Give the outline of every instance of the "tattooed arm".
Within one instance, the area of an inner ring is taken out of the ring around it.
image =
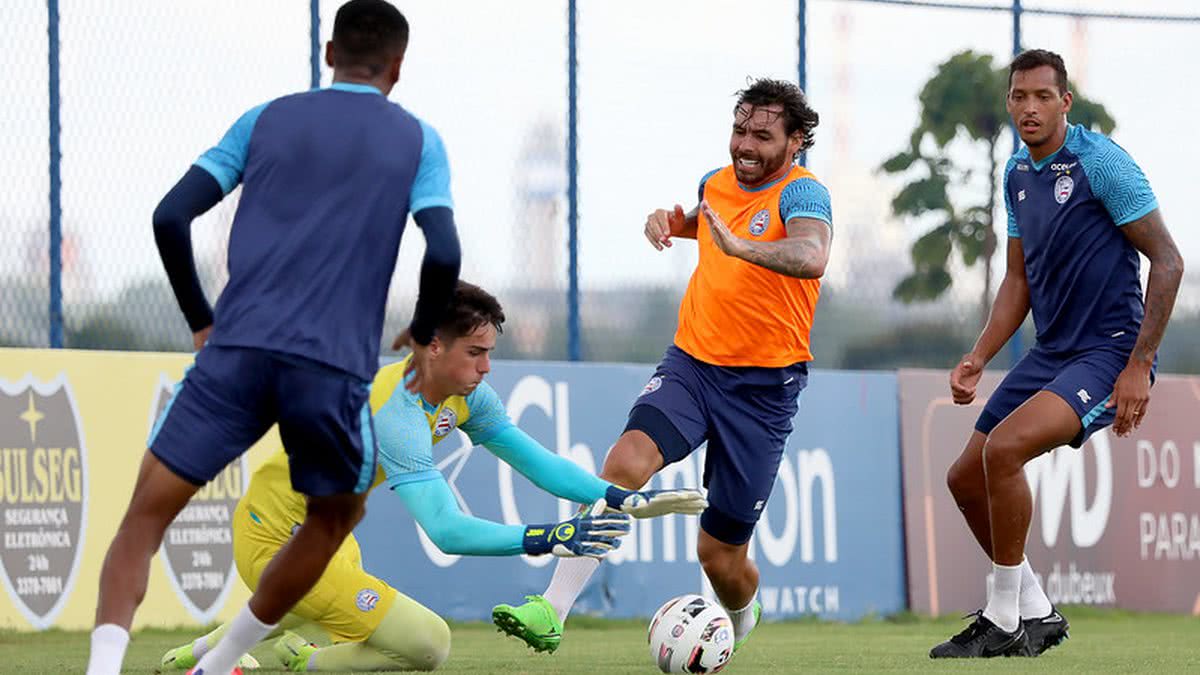
[[[807,279],[820,278],[824,273],[828,258],[832,233],[829,224],[822,220],[806,217],[794,217],[786,222],[787,237],[772,241],[756,241],[737,237],[711,208],[704,201],[700,207],[707,221],[715,243],[725,253],[788,276]]]

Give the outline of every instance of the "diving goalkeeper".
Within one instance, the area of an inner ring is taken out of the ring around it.
[[[629,530],[628,517],[649,517],[672,513],[699,514],[707,504],[699,490],[628,491],[610,484],[547,449],[512,423],[498,395],[483,379],[490,369],[490,357],[505,318],[498,300],[478,286],[459,281],[451,304],[432,341],[429,367],[415,394],[402,386],[409,359],[383,367],[376,373],[369,396],[373,420],[363,431],[376,434],[380,453],[376,475],[361,477],[375,486],[386,481],[433,543],[445,553],[467,555],[542,555],[603,557]],[[279,625],[273,651],[291,671],[331,671],[434,670],[449,656],[450,628],[437,614],[363,570],[357,541],[348,536],[318,582]],[[548,493],[586,505],[604,500],[608,512],[586,511],[562,523],[508,526],[463,514],[446,480],[433,464],[432,447],[458,428]],[[233,516],[234,557],[240,577],[253,590],[264,568],[305,516],[304,496],[290,489],[288,456],[280,449],[256,471]],[[223,637],[225,625],[206,635],[165,653],[162,669],[188,670]],[[312,622],[329,635],[334,645],[320,648],[290,630]],[[256,667],[255,659],[243,656],[242,667]],[[397,349],[408,341],[404,335],[397,339]]]

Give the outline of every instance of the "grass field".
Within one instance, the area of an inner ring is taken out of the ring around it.
[[[723,672],[730,673],[993,671],[1003,672],[1160,673],[1200,672],[1200,619],[1193,617],[1136,614],[1075,608],[1062,608],[1071,623],[1072,639],[1037,659],[1012,658],[970,662],[933,662],[926,657],[929,647],[959,630],[965,623],[950,619],[931,620],[906,617],[846,624],[805,621],[767,624],[761,627]],[[584,617],[569,620],[562,647],[555,655],[534,654],[515,639],[500,636],[490,624],[453,624],[454,642],[451,656],[439,673],[657,673],[649,657],[643,622],[598,620]],[[87,657],[88,635],[84,632],[51,631],[33,634],[0,631],[0,672],[25,675],[82,672]],[[137,633],[125,661],[128,673],[154,673],[161,653],[196,636],[195,631],[155,630]],[[268,646],[254,650],[267,672],[276,666]]]

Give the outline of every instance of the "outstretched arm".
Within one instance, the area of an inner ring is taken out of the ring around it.
[[[505,525],[464,514],[444,478],[439,476],[433,479],[395,484],[393,488],[414,518],[437,547],[444,553],[481,556],[538,555],[549,553],[564,557],[582,556],[601,557],[619,545],[617,538],[629,532],[628,517],[621,514],[594,517],[577,517],[564,522],[534,525]]]

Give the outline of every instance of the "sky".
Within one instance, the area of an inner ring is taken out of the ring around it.
[[[309,4],[302,0],[61,1],[63,231],[80,274],[65,293],[82,298],[112,294],[132,280],[162,275],[148,226],[154,204],[190,165],[248,107],[309,86]],[[651,209],[694,204],[698,178],[725,163],[734,94],[750,76],[797,77],[796,2],[777,0],[579,0],[579,200],[580,280],[586,290],[652,283],[681,289],[695,262],[694,246],[679,246],[659,254],[641,239],[642,224]],[[565,190],[561,149],[566,118],[566,4],[563,0],[399,2],[413,29],[400,83],[390,97],[440,130],[448,151],[464,258],[463,276],[498,289],[536,282],[565,285],[565,198],[528,196]],[[1006,13],[904,8],[834,0],[808,1],[808,95],[822,117],[808,166],[829,185],[834,200],[835,244],[829,284],[886,297],[922,224],[892,219],[887,206],[901,181],[876,170],[883,160],[902,149],[919,113],[915,95],[939,63],[961,49],[977,49],[1005,62],[1011,53],[1011,21]],[[1191,164],[1200,144],[1190,125],[1200,116],[1200,91],[1181,75],[1185,64],[1200,62],[1200,25],[1025,17],[1024,44],[1059,50],[1084,93],[1106,105],[1119,124],[1114,136],[1147,173],[1185,259],[1200,270],[1200,230],[1191,221],[1200,206]],[[1,105],[0,236],[0,269],[36,268],[27,251],[44,249],[47,178],[45,1],[5,0],[0,9],[10,46],[0,58],[0,85],[8,94]],[[1025,6],[1176,13],[1190,4],[1160,0],[1025,0]],[[197,255],[219,261],[233,207],[226,203],[195,223]],[[414,289],[423,241],[415,229],[405,239],[392,293]],[[337,2],[322,5],[322,42],[329,37]],[[955,292],[975,297],[969,281]]]

